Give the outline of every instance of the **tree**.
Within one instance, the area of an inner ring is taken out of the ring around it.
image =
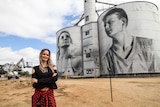
[[[8,73],[3,69],[3,65],[0,65],[0,74],[3,74]]]

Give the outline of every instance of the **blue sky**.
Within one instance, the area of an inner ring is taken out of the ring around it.
[[[11,63],[17,63],[23,57],[25,61],[32,62],[34,66],[35,65],[39,63],[38,59],[39,53],[42,48],[48,48],[51,50],[52,54],[52,59],[55,64],[56,62],[56,32],[61,29],[65,27],[73,26],[79,19],[83,12],[83,1],[85,0],[0,0],[0,64]],[[133,0],[97,0],[111,3],[116,4],[132,1],[135,1]],[[160,10],[160,1],[158,0],[145,0],[155,3],[159,8]],[[96,4],[98,8],[102,7],[103,9],[103,6],[99,4]]]
[[[15,35],[10,35],[8,36],[1,37],[0,44],[1,47],[9,47],[11,46],[13,50],[18,50],[29,47],[32,47],[36,49],[41,49],[45,47],[50,48],[48,49],[53,49],[50,51],[54,52],[55,50],[55,46],[54,48],[52,44],[43,43],[45,42],[35,39],[34,39],[26,38],[28,39],[24,38],[18,37]]]

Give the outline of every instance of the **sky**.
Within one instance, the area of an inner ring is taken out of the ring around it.
[[[34,66],[38,64],[39,64],[39,53],[41,49],[46,48],[50,49],[52,57],[53,63],[57,64],[56,63],[56,32],[61,29],[66,27],[73,26],[79,19],[83,13],[84,9],[84,0],[0,0],[0,65],[2,65],[6,63],[12,63],[16,64],[21,58],[23,58],[25,62],[29,62]],[[135,0],[98,0],[98,1],[110,3],[114,4],[118,4],[133,1]],[[160,1],[158,0],[145,0],[153,3],[157,5],[159,9],[159,14],[160,12]],[[102,4],[97,4],[97,9],[103,8]]]

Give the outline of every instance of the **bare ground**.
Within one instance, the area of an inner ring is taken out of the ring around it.
[[[57,82],[58,88],[55,92],[55,96],[57,104],[57,107],[160,107],[160,77],[152,77],[150,78],[112,78],[112,97],[111,94],[110,79],[108,78],[100,78],[78,79],[59,79]],[[31,96],[33,95],[34,91],[30,83],[30,78],[22,78],[15,80],[8,80],[5,78],[0,78],[0,107],[31,107]]]

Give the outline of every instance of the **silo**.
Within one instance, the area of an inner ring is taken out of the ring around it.
[[[103,18],[107,13],[108,12],[114,8],[121,8],[126,12],[128,17],[128,21],[127,32],[134,37],[139,38],[143,38],[142,42],[141,39],[139,40],[142,48],[142,52],[145,51],[144,54],[144,59],[148,61],[145,62],[147,63],[146,65],[151,63],[151,59],[150,61],[149,58],[152,59],[153,62],[150,68],[147,69],[155,68],[144,72],[140,70],[136,70],[135,72],[131,72],[119,73],[117,74],[144,73],[152,73],[159,72],[159,68],[158,68],[157,64],[159,64],[160,49],[158,46],[160,42],[160,38],[159,40],[160,34],[160,20],[158,11],[158,7],[154,4],[150,2],[140,1],[136,1],[134,2],[129,2],[121,4],[118,5],[110,8],[103,12],[98,19],[99,39],[100,51],[101,72],[101,75],[109,74],[108,69],[104,66],[106,66],[106,64],[104,60],[106,56],[107,50],[108,52],[112,45],[113,47],[113,39],[106,34],[104,26]],[[152,56],[153,54],[153,57],[149,57]],[[123,68],[124,67],[120,68],[123,69]],[[145,47],[144,45],[145,43]]]
[[[84,0],[84,11],[85,23],[86,24],[82,25],[82,41],[83,57],[83,67],[84,77],[96,77],[100,76],[100,70],[99,72],[100,67],[99,62],[99,51],[98,34],[97,21],[98,15],[96,11],[96,7],[95,3],[96,4],[95,0]]]
[[[96,4],[95,0],[84,0],[84,10],[85,24],[86,24],[90,22],[94,22],[97,21],[98,15],[96,11],[96,6],[95,8]]]
[[[97,22],[91,22],[93,23],[89,23],[82,26],[82,40],[83,56],[83,65],[84,77],[98,77],[100,76],[100,72],[99,69],[100,71],[99,58],[99,48],[98,37]]]

